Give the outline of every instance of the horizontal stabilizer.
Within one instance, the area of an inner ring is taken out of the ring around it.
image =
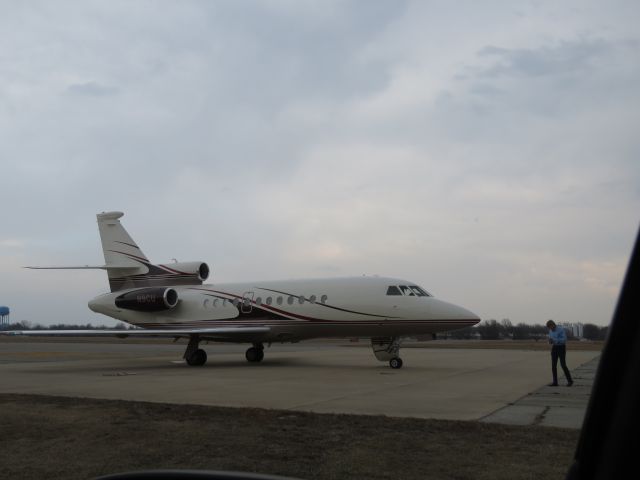
[[[107,265],[94,266],[88,265],[83,266],[26,266],[22,268],[29,269],[40,269],[63,270],[103,270],[119,272],[120,275],[125,275],[128,273],[132,274],[137,273],[140,269],[140,267],[125,266]]]
[[[107,266],[92,266],[87,265],[83,266],[26,266],[22,268],[31,269],[53,269],[57,270],[62,269],[98,269],[105,270]]]

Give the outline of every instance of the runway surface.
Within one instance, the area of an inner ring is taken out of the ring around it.
[[[75,343],[36,343],[21,341],[0,342],[0,392],[37,394],[174,403],[297,410],[321,413],[378,414],[391,416],[467,420],[479,420],[526,424],[539,422],[539,417],[521,409],[529,420],[523,420],[514,409],[512,417],[504,415],[505,409],[549,382],[550,372],[549,352],[543,351],[488,349],[404,348],[401,353],[405,366],[399,370],[391,370],[387,364],[376,361],[370,348],[316,343],[274,346],[265,350],[265,360],[259,364],[250,364],[243,359],[246,346],[212,344],[203,346],[210,358],[204,367],[189,367],[180,360],[185,347],[181,344]],[[568,364],[573,369],[596,358],[599,351],[568,351]],[[561,426],[579,428],[584,411],[579,408],[573,412],[574,422],[568,422],[560,416]],[[573,393],[584,395],[586,390],[559,387],[566,399]],[[550,417],[544,425],[556,425]],[[490,416],[501,410],[502,415]]]

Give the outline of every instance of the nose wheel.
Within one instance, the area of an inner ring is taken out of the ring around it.
[[[403,362],[399,355],[401,339],[398,337],[375,337],[371,339],[371,344],[373,352],[377,360],[389,363],[389,366],[393,369],[399,369],[403,367]]]
[[[403,364],[403,363],[402,359],[398,357],[395,357],[390,360],[389,359],[389,364],[392,369],[398,369],[402,368]]]

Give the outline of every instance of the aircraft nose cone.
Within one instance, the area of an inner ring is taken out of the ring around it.
[[[481,320],[479,316],[469,310],[465,309],[461,307],[457,307],[462,311],[462,313],[464,316],[464,318],[474,322],[473,325],[478,324]]]
[[[432,303],[432,315],[440,319],[447,320],[467,320],[473,325],[479,323],[481,319],[474,313],[458,305],[440,300],[437,300]]]

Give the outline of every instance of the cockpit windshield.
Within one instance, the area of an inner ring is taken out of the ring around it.
[[[398,296],[428,296],[426,297],[433,296],[420,287],[415,285],[403,285],[397,286],[393,285],[388,287],[387,291],[387,295]]]

